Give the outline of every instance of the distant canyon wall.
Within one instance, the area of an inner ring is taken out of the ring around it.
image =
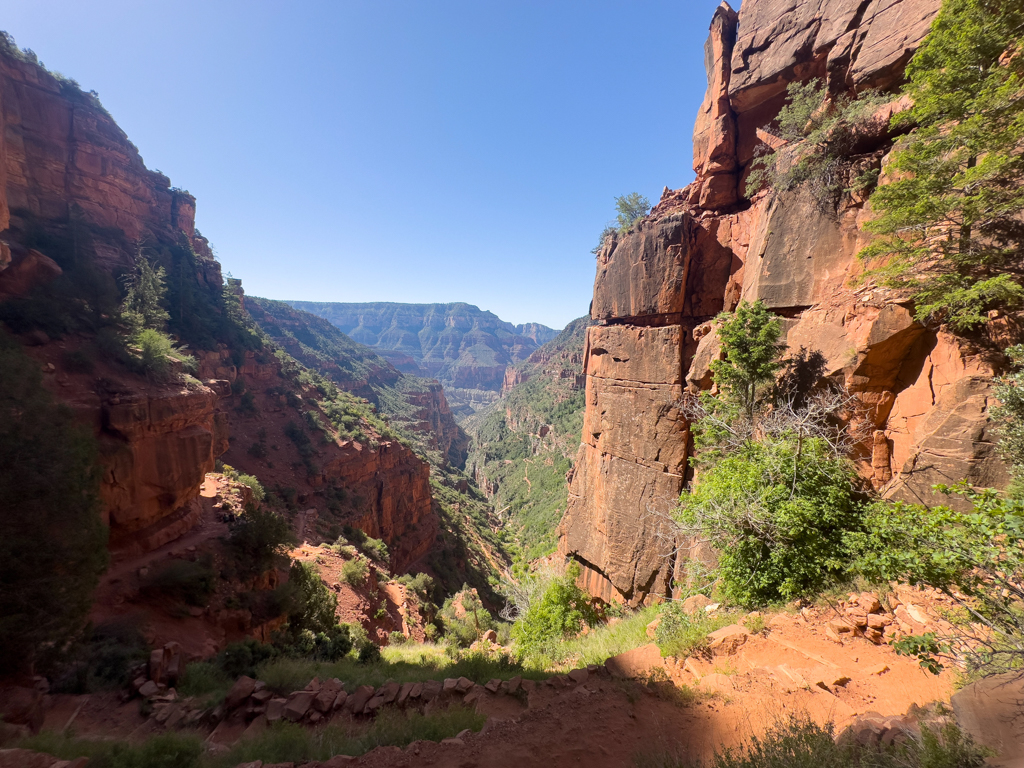
[[[720,353],[710,320],[718,313],[759,298],[784,318],[788,345],[820,350],[828,359],[828,374],[844,382],[865,406],[870,435],[855,454],[860,474],[887,498],[934,501],[931,485],[965,479],[979,485],[998,485],[1007,479],[990,434],[991,378],[1002,361],[993,349],[1015,334],[1003,318],[989,322],[984,340],[971,340],[915,323],[906,300],[872,283],[853,280],[864,270],[855,256],[869,241],[862,227],[869,215],[862,197],[846,194],[837,215],[823,213],[806,189],[744,197],[745,182],[761,129],[779,113],[788,83],[820,77],[834,94],[895,85],[939,9],[940,0],[804,0],[788,5],[776,0],[745,0],[738,14],[723,3],[713,16],[706,52],[708,87],[694,130],[695,182],[682,190],[667,190],[649,217],[628,234],[609,238],[598,254],[591,327],[586,343],[586,419],[570,487],[569,505],[560,527],[559,551],[583,564],[587,589],[601,598],[635,603],[669,593],[681,566],[672,557],[674,541],[667,520],[684,486],[690,446],[688,425],[677,407],[684,390],[697,391],[712,386],[709,365]],[[876,115],[877,130],[855,158],[862,166],[880,168],[892,141],[885,128],[896,103]]]

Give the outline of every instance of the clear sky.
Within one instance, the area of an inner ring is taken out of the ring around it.
[[[655,204],[664,185],[677,188],[691,181],[691,129],[704,92],[703,45],[717,0],[403,0],[7,0],[0,25],[46,64],[94,90],[148,162],[198,198],[197,225],[210,240],[226,271],[242,279],[247,293],[271,298],[328,301],[470,302],[509,321],[561,326],[588,311],[594,275],[592,249],[603,226],[614,218],[614,196],[638,190]]]

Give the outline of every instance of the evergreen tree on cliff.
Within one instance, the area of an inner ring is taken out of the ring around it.
[[[946,0],[927,38],[907,69],[907,92],[915,106],[895,120],[917,126],[897,148],[888,171],[896,180],[879,187],[871,198],[872,207],[881,215],[867,227],[882,236],[861,255],[888,260],[877,272],[890,287],[910,289],[919,321],[938,320],[960,331],[984,324],[988,310],[1019,305],[1024,294],[1024,218],[1024,12],[1020,0]]]
[[[106,563],[106,531],[99,516],[98,475],[95,442],[89,432],[76,423],[69,407],[57,405],[42,384],[38,364],[26,357],[9,337],[0,334],[0,569],[0,673],[28,671],[47,654],[58,653],[82,629],[98,578]]]

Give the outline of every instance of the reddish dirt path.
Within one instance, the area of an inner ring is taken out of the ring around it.
[[[897,656],[887,645],[877,646],[862,638],[847,639],[841,646],[825,637],[825,615],[819,613],[809,621],[800,615],[780,614],[771,621],[768,636],[752,636],[734,654],[691,661],[686,670],[672,661],[665,666],[674,680],[692,689],[713,688],[719,692],[682,699],[672,682],[652,686],[590,674],[581,684],[566,684],[559,679],[537,685],[523,701],[514,696],[483,694],[474,706],[489,718],[483,732],[445,743],[418,742],[406,748],[379,748],[349,764],[379,768],[406,766],[458,766],[462,768],[558,768],[573,766],[608,768],[633,765],[636,757],[674,755],[686,760],[705,759],[723,747],[736,746],[790,715],[804,715],[820,723],[833,721],[839,731],[857,716],[875,711],[883,715],[904,714],[911,705],[947,701],[952,690],[951,672],[937,678],[922,671],[913,659]],[[137,701],[120,705],[110,695],[89,698],[74,722],[81,734],[143,737],[159,727],[139,717]],[[46,726],[61,728],[84,697],[57,696]],[[346,723],[349,715],[334,715]]]

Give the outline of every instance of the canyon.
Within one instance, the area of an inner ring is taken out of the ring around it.
[[[270,315],[267,303],[246,298],[239,279],[225,282],[207,241],[195,228],[196,199],[160,173],[147,169],[139,152],[94,96],[11,49],[0,52],[0,294],[7,303],[4,320],[46,372],[45,384],[91,428],[100,444],[102,510],[115,560],[136,557],[166,545],[201,523],[200,490],[219,460],[259,476],[267,486],[287,487],[310,521],[328,512],[329,488],[344,487],[350,496],[345,521],[388,543],[398,572],[434,551],[439,519],[429,482],[430,466],[401,441],[382,437],[367,426],[368,437],[315,444],[313,462],[297,473],[302,460],[286,430],[312,413],[325,422],[314,387],[301,382],[288,359],[276,356],[244,319],[246,306],[278,333],[276,339],[300,357],[314,352],[280,329],[296,318]],[[172,314],[172,328],[189,346],[199,369],[187,381],[159,382],[126,369],[103,352],[102,319],[96,313],[140,257],[140,248],[176,278],[169,284],[182,311]],[[457,462],[464,461],[465,437],[455,424],[439,383],[407,377],[365,347],[335,338],[334,378],[342,389],[373,398],[383,389],[429,446]],[[273,446],[276,470],[247,450],[256,444]],[[320,536],[331,526],[320,521]]]
[[[553,339],[559,333],[538,323],[515,325],[501,320],[492,313],[464,303],[442,304],[346,303],[290,301],[291,306],[325,318],[355,341],[371,347],[405,373],[438,379],[444,386],[449,400],[459,415],[468,415],[496,398],[501,389],[506,370],[515,363],[524,360],[539,346]]]
[[[864,277],[865,266],[856,255],[870,240],[863,227],[871,214],[863,195],[847,190],[836,213],[823,211],[806,185],[779,192],[762,190],[748,198],[745,188],[758,145],[776,142],[769,125],[785,102],[788,84],[819,77],[831,94],[854,94],[895,85],[940,7],[938,0],[824,0],[788,6],[771,0],[746,1],[738,13],[723,2],[713,15],[705,51],[708,87],[693,130],[695,181],[682,190],[666,189],[651,214],[628,232],[609,236],[597,254],[597,272],[585,355],[586,405],[582,441],[574,465],[567,509],[559,531],[559,553],[580,563],[586,588],[601,599],[635,604],[672,594],[674,582],[683,582],[684,555],[669,518],[689,478],[690,434],[680,408],[683,396],[713,387],[709,364],[721,354],[712,319],[742,302],[759,300],[782,317],[790,351],[805,347],[826,356],[826,374],[859,399],[862,438],[853,453],[862,479],[885,498],[936,504],[933,484],[963,481],[982,486],[1005,486],[1008,474],[996,454],[988,414],[993,405],[992,378],[1007,362],[1000,351],[1022,335],[1016,321],[997,312],[979,334],[961,335],[915,322],[907,298]],[[907,105],[894,99],[877,111],[850,161],[853,167],[880,169],[885,184],[885,159],[894,144],[888,118]]]

